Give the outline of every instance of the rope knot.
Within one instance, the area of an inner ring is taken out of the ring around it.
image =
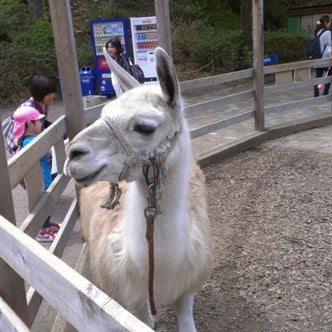
[[[101,207],[103,208],[110,209],[108,210],[114,209],[115,206],[119,204],[121,195],[122,192],[117,183],[115,184],[111,182],[110,181],[109,196],[105,203],[101,204]]]

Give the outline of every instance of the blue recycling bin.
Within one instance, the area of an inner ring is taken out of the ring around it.
[[[94,71],[91,67],[87,66],[82,66],[79,72],[80,76],[81,87],[82,91],[82,96],[93,95],[95,91],[95,75]]]
[[[266,56],[264,58],[264,65],[270,65],[277,64],[279,60],[279,58],[277,54],[272,54],[274,55]]]

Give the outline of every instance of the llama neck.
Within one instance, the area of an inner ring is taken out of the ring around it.
[[[172,154],[168,157],[163,185],[159,199],[162,212],[156,216],[154,224],[155,251],[161,250],[165,254],[171,256],[175,254],[180,255],[182,249],[185,245],[185,237],[183,236],[187,230],[187,219],[186,198],[188,185],[190,164],[190,150],[188,146],[186,149],[177,146],[178,153]],[[144,179],[133,182],[130,185],[126,205],[126,239],[129,250],[136,256],[142,254],[146,259],[146,243],[145,239],[146,223],[144,215],[144,210],[147,206],[147,201],[148,189]]]

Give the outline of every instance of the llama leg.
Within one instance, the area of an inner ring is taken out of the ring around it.
[[[189,293],[184,295],[176,301],[175,306],[175,311],[177,319],[177,326],[178,326],[177,330],[180,332],[195,332],[196,330],[193,317],[193,307],[194,295],[193,293]]]
[[[148,303],[144,304],[139,310],[136,311],[135,316],[140,320],[153,329],[155,326],[155,322],[154,318],[150,312]]]

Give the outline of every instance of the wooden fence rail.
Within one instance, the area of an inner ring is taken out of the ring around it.
[[[43,297],[75,327],[81,331],[123,330],[128,331],[152,331],[145,326],[87,280],[65,264],[60,259],[78,217],[77,200],[73,199],[64,219],[58,235],[48,252],[33,239],[52,209],[59,200],[69,181],[62,173],[65,156],[65,147],[63,137],[66,132],[66,116],[62,116],[29,145],[9,160],[6,166],[8,172],[0,172],[0,193],[3,198],[24,179],[27,184],[28,214],[19,227],[12,224],[4,216],[10,215],[10,203],[0,218],[0,257],[22,277],[30,287],[27,294],[28,324],[22,322],[4,300],[0,298],[0,330],[10,330],[8,326],[17,331],[25,331],[26,326],[31,326],[39,309]],[[255,92],[253,86],[253,70],[249,69],[181,83],[181,90],[185,94],[195,90],[208,90],[219,85],[228,84],[233,88],[230,94],[191,104],[186,107],[186,117],[203,113],[210,109],[227,109],[228,103],[243,102],[250,105],[254,105]],[[275,75],[274,85],[264,86],[264,95],[312,87],[320,81],[328,82],[330,78],[313,79],[309,74],[313,65],[326,62],[325,59],[264,67],[265,73]],[[191,137],[196,138],[242,122],[255,117],[254,106],[249,106],[239,113],[214,121],[191,130]],[[53,146],[55,150],[57,165],[59,172],[49,189],[43,191],[39,160]],[[266,113],[282,112],[299,107],[308,106],[330,101],[330,96],[316,97],[264,106]],[[84,109],[85,121],[90,124],[99,117],[103,104]],[[248,88],[243,91],[237,92],[237,84],[247,82]],[[49,280],[52,280],[52,288],[48,287]],[[301,71],[301,75],[296,75],[297,71]],[[304,71],[309,75],[303,75]]]
[[[137,331],[147,332],[152,330],[124,309],[108,296],[58,258],[50,253],[29,236],[17,230],[17,228],[0,215],[0,256],[5,258],[9,265],[21,276],[56,309],[79,331]],[[13,318],[7,315],[5,319],[7,323]],[[17,318],[12,324],[13,328],[17,325]],[[48,282],[52,279],[52,283]]]

